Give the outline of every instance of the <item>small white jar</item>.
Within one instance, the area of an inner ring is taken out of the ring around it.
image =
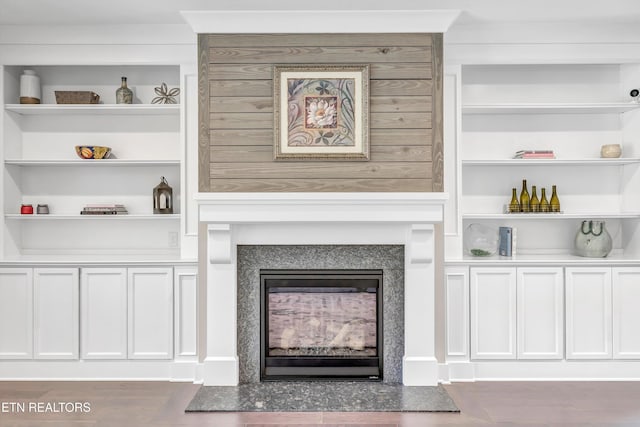
[[[24,70],[20,78],[20,104],[41,104],[41,95],[40,78],[36,74],[34,70]]]

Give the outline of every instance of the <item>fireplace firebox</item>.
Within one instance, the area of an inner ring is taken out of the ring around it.
[[[260,270],[261,327],[260,381],[287,380],[337,380],[341,379],[382,381],[383,366],[382,295],[383,275],[382,270]]]

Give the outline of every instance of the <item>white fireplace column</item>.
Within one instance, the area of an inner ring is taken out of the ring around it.
[[[205,385],[237,385],[239,380],[239,363],[237,349],[237,245],[371,245],[402,244],[405,248],[405,316],[403,372],[403,384],[408,385],[437,385],[438,367],[435,355],[435,308],[434,223],[441,222],[446,194],[441,193],[201,193],[195,196],[199,203],[200,221],[207,223],[207,262],[206,355],[203,374]]]

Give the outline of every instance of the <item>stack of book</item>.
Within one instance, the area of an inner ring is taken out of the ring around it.
[[[119,215],[128,214],[128,212],[124,205],[120,204],[90,204],[86,205],[80,213],[82,215]]]
[[[555,159],[555,155],[553,150],[520,150],[515,153],[514,159]]]

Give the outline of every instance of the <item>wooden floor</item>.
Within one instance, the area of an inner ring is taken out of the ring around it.
[[[335,426],[485,426],[489,425],[512,426],[640,426],[640,382],[494,382],[460,383],[444,386],[462,411],[458,414],[446,413],[259,413],[185,414],[184,409],[200,386],[184,383],[146,382],[0,382],[0,426],[65,426],[69,427],[92,426],[153,426],[157,427],[176,426],[308,426],[312,425]],[[61,413],[42,412],[48,410],[62,410],[64,403],[88,402],[91,412]],[[38,402],[41,406],[29,413],[29,402]],[[24,412],[20,411],[19,403],[24,404]]]

